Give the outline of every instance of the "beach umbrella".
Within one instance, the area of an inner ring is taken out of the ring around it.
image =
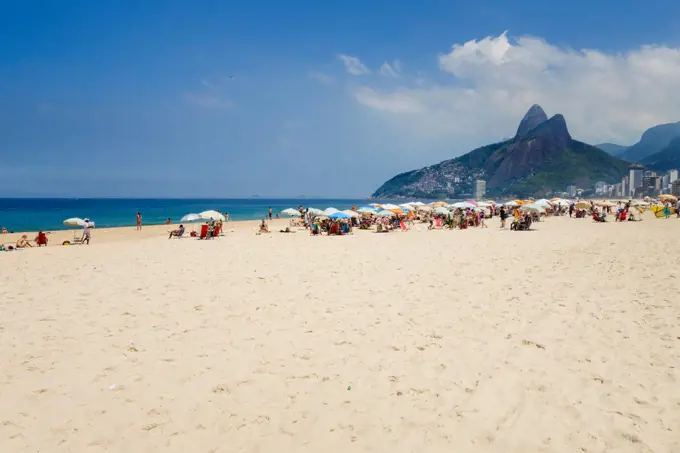
[[[433,211],[433,208],[429,206],[425,205],[421,205],[417,207],[417,211],[429,212]]]
[[[425,203],[418,201],[414,202],[409,203],[409,204],[417,207],[420,206],[425,206]]]
[[[373,214],[377,212],[378,211],[376,208],[369,206],[365,206],[360,208],[357,210],[359,213]]]
[[[350,217],[350,215],[340,211],[336,212],[335,212],[328,215],[328,218],[335,219],[349,219]]]
[[[191,213],[184,216],[180,219],[180,222],[184,223],[188,223],[196,221],[201,220],[201,217],[197,214],[195,213]]]
[[[329,215],[337,212],[341,212],[339,210],[333,207],[330,207],[326,209],[322,212],[327,216],[331,216]]]
[[[541,206],[534,203],[530,203],[528,204],[522,205],[521,210],[529,212],[537,213],[541,213],[545,212],[545,209]]]
[[[299,211],[295,209],[291,208],[287,208],[280,212],[283,214],[293,217],[298,217],[301,215]]]
[[[350,217],[351,217],[355,218],[360,216],[360,215],[357,211],[349,210],[343,210],[342,213],[346,214]]]
[[[673,200],[673,201],[677,200],[677,197],[673,196],[675,195],[667,194],[663,194],[658,197],[661,200]]]
[[[649,204],[650,203],[643,201],[645,200],[635,200],[631,202],[631,206],[648,206]],[[577,206],[578,208],[578,205]]]
[[[383,205],[380,207],[384,210],[388,210],[399,209],[399,206],[392,204],[388,203]]]
[[[398,215],[404,215],[406,214],[405,211],[399,208],[395,209],[391,209],[390,211]]]
[[[83,219],[79,218],[70,218],[65,220],[64,219],[63,223],[65,226],[72,227],[83,227],[85,223]]]
[[[504,206],[509,207],[513,207],[520,206],[518,205],[520,204],[515,201],[509,201],[505,203]]]
[[[386,210],[382,210],[377,213],[378,216],[385,217],[392,217],[396,215],[396,214],[390,211]]]
[[[436,207],[445,207],[449,204],[443,201],[437,201],[439,202],[435,202],[431,203],[431,206]]]
[[[316,216],[320,216],[325,215],[323,211],[319,209],[315,208],[309,208],[308,211],[310,215]]]
[[[455,203],[451,206],[457,209],[472,209],[477,207],[477,205],[469,203],[468,201],[463,201],[465,202],[459,202]]]
[[[464,201],[475,206],[475,207],[479,207],[478,202],[474,201],[476,200],[469,199]]]
[[[199,218],[205,220],[225,221],[225,217],[220,213],[214,210],[207,210],[209,211],[204,211],[200,213],[199,214]]]
[[[446,215],[450,213],[450,211],[446,208],[441,206],[434,208],[434,212],[438,214],[442,214]]]
[[[581,201],[583,202],[580,202],[578,203],[574,206],[578,209],[588,209],[591,207],[590,203]]]
[[[414,207],[415,209],[414,205],[413,205],[409,203],[403,203],[405,204],[401,204],[398,206],[402,209],[411,211],[415,210]]]

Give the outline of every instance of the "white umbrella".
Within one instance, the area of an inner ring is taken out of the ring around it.
[[[544,208],[534,203],[532,204],[528,204],[521,206],[521,210],[529,212],[537,213],[541,213],[545,212]]]
[[[331,207],[328,208],[323,211],[324,216],[325,215],[329,215],[334,213],[339,212],[339,210],[335,208]]]
[[[375,209],[368,207],[362,207],[358,209],[358,212],[363,213],[370,214],[374,214],[377,212],[376,209]]]
[[[399,206],[392,204],[388,203],[381,206],[383,210],[387,210],[400,209]]]
[[[180,219],[180,222],[186,223],[188,222],[192,222],[196,221],[201,220],[201,218],[198,213],[197,215],[196,213],[191,213],[184,216]]]
[[[433,208],[429,206],[425,205],[420,205],[417,207],[417,211],[429,212],[433,211]]]
[[[360,215],[358,212],[350,210],[343,210],[341,212],[351,217],[355,217],[354,218],[361,216]]]
[[[291,208],[290,208],[282,210],[282,214],[283,214],[294,217],[298,217],[301,215],[299,211],[295,209]]]
[[[419,201],[408,203],[414,206],[425,206],[425,203]]]
[[[438,214],[449,214],[450,211],[447,208],[443,207],[438,207],[433,210]]]
[[[310,215],[317,216],[325,215],[324,211],[321,210],[316,208],[309,208],[308,211]]]
[[[478,207],[473,204],[468,202],[457,202],[452,205],[452,207],[460,209],[473,209]]]
[[[83,227],[85,223],[83,219],[79,218],[70,218],[65,220],[64,219],[63,223],[65,226],[74,227]]]
[[[392,212],[387,210],[385,210],[378,212],[376,215],[383,217],[391,217],[396,216],[396,214]]]
[[[520,205],[514,201],[509,201],[504,204],[504,206],[509,207],[515,207]]]
[[[225,217],[223,215],[216,211],[212,210],[208,210],[208,211],[201,212],[199,215],[200,219],[209,220],[214,220],[225,221]]]

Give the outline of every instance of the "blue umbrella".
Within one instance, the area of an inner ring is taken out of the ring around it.
[[[329,215],[328,218],[335,219],[349,219],[350,217],[350,216],[342,212],[336,212]]]

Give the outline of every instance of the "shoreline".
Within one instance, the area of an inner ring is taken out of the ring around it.
[[[141,231],[136,231],[136,226],[107,227],[99,228],[95,227],[92,231],[92,239],[90,245],[105,243],[155,238],[167,236],[169,231],[179,228],[180,223],[158,224],[143,225]],[[82,228],[75,228],[71,229],[44,231],[49,239],[47,247],[62,246],[64,241],[71,240],[74,236],[78,237],[82,235]],[[234,221],[224,222],[224,233],[241,231],[250,228],[257,229],[261,220],[240,220]],[[39,231],[23,231],[11,233],[0,234],[0,244],[13,245],[25,233],[31,242],[37,235]],[[271,229],[284,228],[289,225],[289,219],[275,219],[267,222]],[[193,230],[200,231],[200,223],[183,223],[187,232],[184,238],[189,238],[188,233]]]

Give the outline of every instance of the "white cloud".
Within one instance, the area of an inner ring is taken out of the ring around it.
[[[439,56],[438,65],[447,81],[443,83],[425,83],[422,77],[412,79],[409,85],[396,89],[382,89],[378,86],[356,88],[353,94],[361,104],[384,113],[403,133],[440,137],[476,138],[481,143],[514,134],[521,117],[532,104],[539,103],[549,115],[561,113],[565,116],[573,138],[592,143],[611,141],[627,144],[635,142],[646,128],[659,123],[680,121],[680,91],[676,82],[680,79],[680,48],[657,46],[644,46],[618,54],[594,50],[577,50],[554,46],[539,38],[524,36],[512,41],[504,34],[454,45],[450,52]]]
[[[380,74],[391,77],[399,77],[401,70],[401,64],[397,59],[391,64],[385,61],[380,68]]]
[[[308,73],[308,77],[312,80],[324,85],[329,85],[333,83],[334,81],[333,77],[324,73],[316,71],[312,71]]]
[[[338,54],[337,58],[342,61],[345,67],[346,71],[350,74],[357,76],[367,74],[371,72],[360,60],[359,58],[342,54]]]

